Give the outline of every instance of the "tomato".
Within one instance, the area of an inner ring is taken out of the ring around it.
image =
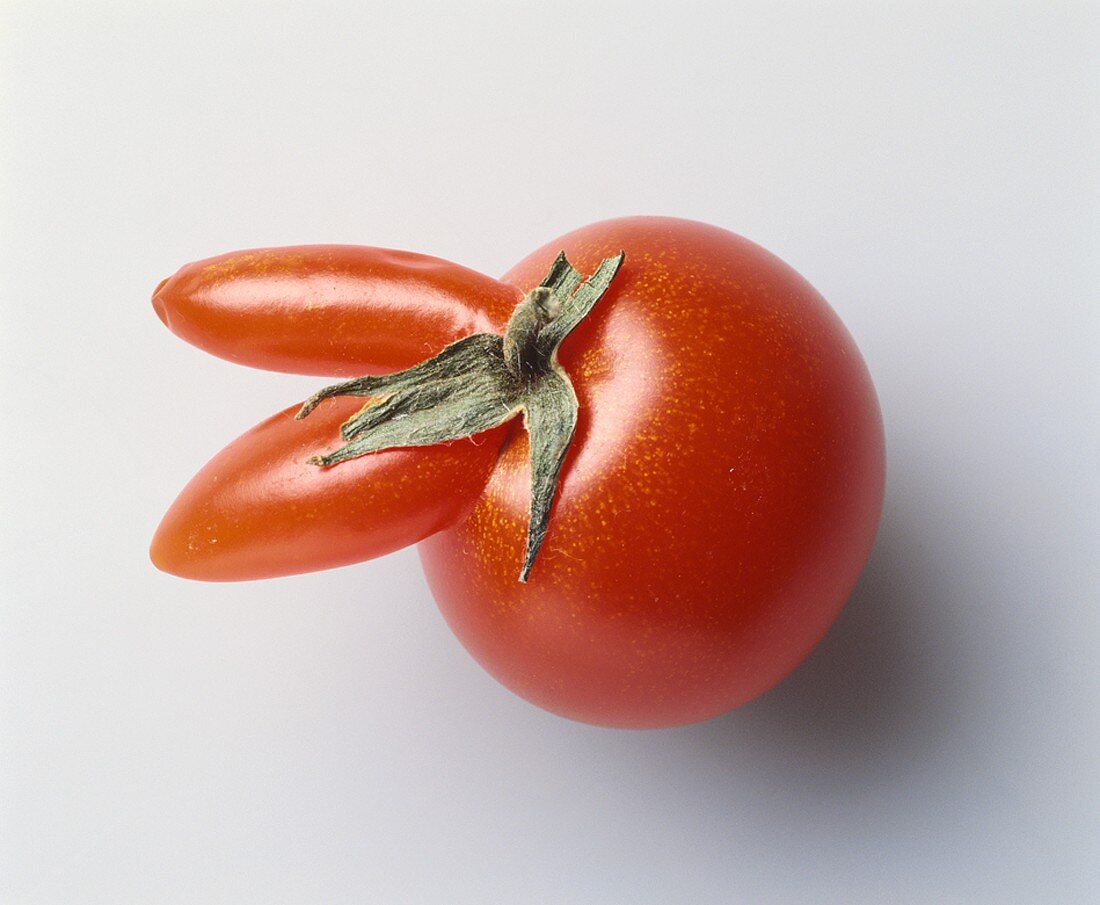
[[[683,220],[646,217],[600,222],[561,237],[524,259],[498,282],[463,271],[465,283],[425,289],[424,274],[396,267],[384,275],[400,316],[389,330],[383,291],[359,292],[356,277],[318,300],[310,263],[282,272],[279,250],[258,253],[265,268],[234,258],[233,277],[214,286],[177,279],[158,290],[158,307],[171,327],[201,306],[210,326],[185,336],[225,356],[261,366],[369,374],[404,366],[470,333],[505,334],[505,348],[523,309],[552,320],[556,302],[532,288],[551,284],[560,250],[581,274],[607,274],[598,301],[544,362],[576,396],[553,469],[531,470],[545,452],[542,409],[523,394],[543,377],[492,384],[507,423],[467,439],[375,452],[356,444],[356,430],[396,406],[373,379],[333,389],[367,397],[366,407],[345,428],[349,460],[310,472],[302,457],[340,442],[334,425],[357,407],[325,395],[314,415],[324,426],[283,417],[241,438],[194,480],[158,532],[153,555],[163,568],[193,577],[249,577],[327,567],[417,540],[429,585],[449,625],[470,653],[503,684],[535,704],[572,719],[619,727],[659,727],[703,720],[735,708],[774,685],[807,655],[839,613],[870,551],[882,504],[885,458],[881,418],[871,380],[853,341],[826,302],[786,264],[749,241],[717,228]],[[535,537],[539,474],[551,474],[553,500],[539,547]],[[357,493],[379,497],[351,513],[338,502]],[[341,260],[369,261],[388,252],[343,249]],[[325,345],[326,330],[341,323],[341,345]],[[570,396],[563,388],[555,398],[568,421]],[[182,553],[190,544],[202,548],[202,564]],[[298,330],[311,304],[325,311]],[[307,261],[325,260],[328,250],[305,252]],[[232,495],[217,487],[235,481]]]

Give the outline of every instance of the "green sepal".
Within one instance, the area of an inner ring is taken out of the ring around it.
[[[432,445],[468,437],[500,425],[522,412],[530,441],[531,501],[526,549],[519,580],[526,582],[548,529],[550,511],[560,472],[577,423],[578,402],[569,378],[556,361],[556,349],[605,292],[625,259],[623,253],[603,261],[586,282],[561,252],[541,283],[519,302],[502,336],[489,333],[471,335],[446,347],[434,357],[402,372],[353,379],[321,389],[305,402],[296,417],[305,418],[325,399],[340,396],[366,396],[368,403],[340,427],[345,444],[330,453],[312,457],[308,462],[324,467],[384,449]]]
[[[549,515],[560,472],[577,423],[578,403],[572,384],[562,369],[555,369],[543,375],[531,386],[525,401],[525,427],[529,436],[531,471],[531,491],[530,512],[525,554],[519,580],[526,582],[549,526]]]

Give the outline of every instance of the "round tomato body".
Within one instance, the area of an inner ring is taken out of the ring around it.
[[[617,727],[662,727],[704,720],[730,710],[765,691],[795,667],[825,634],[851,591],[870,550],[881,510],[884,479],[884,440],[876,394],[857,348],[837,316],[810,285],[775,256],[733,233],[690,221],[642,217],[601,222],[560,237],[520,262],[501,281],[523,290],[536,286],[560,249],[581,273],[591,273],[599,261],[625,249],[626,262],[592,312],[563,343],[557,359],[573,382],[579,404],[578,427],[563,466],[543,548],[526,584],[518,581],[531,496],[527,435],[513,430],[470,516],[420,543],[429,584],[448,624],[477,661],[508,688],[541,707],[576,720]]]

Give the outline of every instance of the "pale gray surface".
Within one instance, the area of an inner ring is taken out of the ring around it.
[[[671,13],[633,4],[420,7],[86,4],[2,5],[2,219],[3,593],[0,640],[0,902],[7,903],[976,903],[1097,902],[1100,855],[1098,608],[1098,149],[1097,6],[1055,3],[690,6]],[[882,397],[891,456],[886,518],[868,573],[835,630],[791,680],[739,713],[695,728],[636,734],[579,726],[538,711],[498,687],[459,647],[436,612],[412,552],[338,572],[230,587],[188,583],[156,573],[144,552],[160,513],[194,470],[241,429],[320,386],[320,381],[249,371],[206,356],[168,335],[147,303],[153,285],[185,261],[246,246],[334,241],[416,248],[496,274],[546,239],[593,220],[633,212],[687,216],[738,230],[784,257],[830,298],[863,349]]]

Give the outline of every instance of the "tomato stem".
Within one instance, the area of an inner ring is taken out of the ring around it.
[[[304,403],[296,418],[305,418],[326,398],[349,395],[367,397],[366,405],[340,427],[344,445],[330,453],[312,457],[309,462],[324,468],[373,452],[398,447],[434,445],[488,430],[522,413],[530,441],[531,499],[526,549],[519,580],[526,582],[548,529],[551,504],[564,458],[576,427],[578,404],[571,382],[555,356],[559,345],[604,294],[624,260],[625,253],[604,260],[586,281],[561,252],[542,281],[518,303],[502,335],[491,333],[474,334],[445,347],[438,355],[402,372],[358,378],[321,389]]]

